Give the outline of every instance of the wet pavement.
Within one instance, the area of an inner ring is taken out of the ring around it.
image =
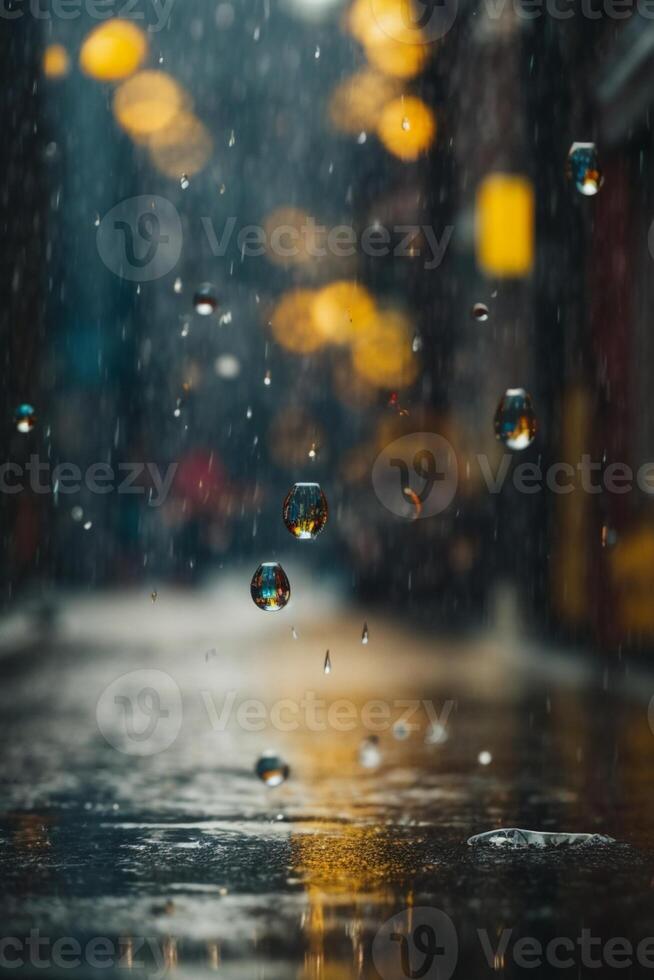
[[[0,827],[2,966],[17,975],[152,976],[279,978],[426,977],[651,975],[654,944],[636,945],[654,934],[654,819],[651,772],[654,738],[648,722],[649,681],[585,658],[574,661],[497,630],[466,640],[448,640],[369,609],[351,609],[326,589],[312,604],[307,576],[306,601],[277,614],[261,613],[233,580],[188,595],[160,588],[154,603],[149,591],[63,602],[57,621],[40,636],[22,624],[5,623],[0,634],[4,681],[0,694],[4,757]],[[477,851],[465,844],[470,835],[501,827],[608,834],[619,842],[571,851]],[[269,790],[253,774],[258,755],[271,747],[291,766],[289,781]],[[380,767],[365,768],[358,757],[361,740],[373,734],[379,739]],[[322,667],[328,646],[334,670],[326,677]],[[360,643],[364,619],[370,624],[370,643]]]

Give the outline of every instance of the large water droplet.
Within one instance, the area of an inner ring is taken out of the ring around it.
[[[277,611],[283,609],[287,604],[290,598],[290,584],[285,572],[278,562],[268,562],[260,565],[254,574],[251,584],[251,591],[252,599],[259,608],[266,611]]]
[[[272,751],[266,751],[258,760],[255,767],[255,773],[267,786],[273,788],[279,786],[288,779],[290,771],[288,765],[284,762],[282,758]]]
[[[206,316],[210,315],[217,309],[218,303],[215,289],[211,283],[204,283],[199,286],[194,295],[193,301],[195,310],[199,315]]]
[[[319,484],[315,483],[297,483],[292,488],[284,500],[283,509],[283,519],[290,533],[300,540],[308,540],[315,539],[322,531],[327,523],[328,515],[328,507],[326,498]]]
[[[481,303],[476,303],[472,308],[472,315],[475,320],[479,322],[486,322],[489,318],[489,312],[488,308],[485,304]]]
[[[496,413],[494,422],[496,437],[512,450],[520,451],[528,447],[534,440],[537,430],[537,422],[530,395],[523,388],[507,389],[500,402]]]
[[[37,419],[34,407],[28,403],[24,403],[18,406],[14,414],[14,418],[17,430],[23,434],[31,432],[35,427]]]
[[[603,183],[603,177],[599,167],[596,145],[591,142],[574,142],[571,147],[568,156],[567,170],[568,178],[573,181],[579,193],[585,196],[593,196],[597,194]]]

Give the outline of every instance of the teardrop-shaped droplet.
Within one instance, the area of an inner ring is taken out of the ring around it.
[[[207,316],[212,314],[217,309],[218,303],[215,289],[211,283],[204,283],[199,286],[194,295],[193,303],[196,313],[202,316]]]
[[[475,303],[472,309],[472,315],[475,320],[479,322],[486,322],[489,318],[489,312],[488,308],[485,304],[481,303]]]
[[[324,663],[324,674],[330,674],[332,670],[332,665],[330,656],[330,652],[331,651],[327,650]]]
[[[37,419],[36,412],[33,406],[28,403],[23,403],[17,407],[14,416],[17,431],[23,434],[31,432],[35,427]]]
[[[361,641],[363,645],[367,645],[369,641],[369,631],[367,622],[364,622],[362,632]]]
[[[315,539],[322,531],[327,523],[328,515],[328,507],[326,498],[319,484],[315,483],[296,483],[289,492],[284,501],[283,508],[283,519],[290,533],[300,540],[308,540]]]
[[[290,584],[285,572],[278,562],[268,562],[260,565],[254,574],[251,584],[251,591],[252,599],[259,608],[266,611],[277,611],[283,609],[287,604],[290,598]]]
[[[255,773],[267,786],[273,788],[279,786],[288,779],[290,771],[288,765],[284,762],[282,758],[272,751],[266,751],[258,760],[255,767]]]
[[[568,178],[573,181],[577,190],[584,196],[593,196],[597,194],[603,183],[603,177],[599,167],[597,149],[595,144],[591,142],[574,142],[571,147],[568,156],[567,170]]]
[[[512,450],[520,451],[530,446],[536,436],[537,428],[537,421],[530,395],[523,388],[507,389],[499,404],[494,421],[496,437]]]

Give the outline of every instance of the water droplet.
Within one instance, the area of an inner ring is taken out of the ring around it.
[[[266,751],[258,760],[255,767],[255,773],[267,786],[273,788],[279,786],[288,779],[290,771],[288,765],[284,762],[282,758],[272,751]]]
[[[175,294],[181,294],[183,287],[182,279],[179,277],[177,277],[174,282],[174,286],[173,286]]]
[[[420,352],[423,348],[423,342],[422,337],[418,334],[416,334],[413,339],[412,345],[412,349],[414,353]]]
[[[270,370],[268,370],[265,375],[264,378],[264,385],[268,387],[271,385],[272,381],[271,374]]]
[[[467,843],[471,846],[486,846],[513,849],[534,847],[543,849],[593,846],[611,844],[616,843],[613,838],[601,834],[569,833],[561,833],[525,830],[517,828],[498,828],[498,829],[476,835],[468,839]]]
[[[507,389],[499,404],[494,421],[496,437],[512,450],[520,451],[530,446],[536,436],[537,428],[537,422],[530,395],[523,388]]]
[[[76,504],[71,510],[71,516],[74,522],[79,523],[83,519],[84,513],[82,507]]]
[[[33,406],[28,403],[22,403],[16,409],[14,415],[14,419],[18,433],[27,434],[33,430],[37,421],[36,412]]]
[[[215,290],[212,284],[208,283],[203,283],[198,288],[195,293],[193,301],[195,310],[199,315],[206,316],[210,315],[217,309],[218,303]]]
[[[449,738],[446,727],[440,723],[434,722],[427,731],[425,737],[425,744],[436,745],[441,745],[448,741]]]
[[[329,648],[326,653],[324,664],[324,673],[327,675],[331,673],[332,669],[332,665],[330,657],[330,653]]]
[[[407,117],[403,117],[401,125],[403,131],[409,131],[411,127],[411,125],[410,121]]]
[[[369,642],[369,631],[367,622],[364,622],[362,632],[361,641],[363,645],[367,645]]]
[[[298,640],[299,638],[298,634],[294,626],[292,627],[291,628],[291,633],[292,637],[294,640]]]
[[[253,415],[252,407],[248,407],[246,411],[246,417],[247,419],[251,419]]]
[[[312,443],[311,447],[308,453],[308,455],[309,459],[314,460],[317,458],[318,454],[317,448],[315,443]]]
[[[280,564],[276,562],[268,562],[260,565],[254,574],[251,584],[251,595],[254,602],[260,609],[267,611],[277,611],[283,609],[287,604],[290,598],[290,586],[287,576]]]
[[[321,54],[321,50],[319,45],[316,45],[314,55],[315,59],[317,60],[319,59]]]
[[[361,145],[365,144],[367,140],[367,134],[364,130],[358,135],[357,140],[357,144]]]
[[[185,190],[190,186],[190,182],[188,177],[185,173],[180,176],[180,185],[183,190]]]
[[[328,505],[323,491],[318,483],[296,483],[288,493],[283,504],[283,519],[289,532],[302,541],[314,539],[323,531],[328,519]]]
[[[156,590],[151,591],[151,599],[152,603],[156,603],[156,602],[158,598],[158,594]]]
[[[491,764],[492,760],[492,754],[488,750],[484,750],[479,753],[478,758],[478,763],[483,766],[487,766]]]
[[[472,308],[472,314],[473,318],[479,322],[486,322],[489,318],[489,312],[488,308],[485,304],[481,303],[476,303]]]
[[[83,526],[84,530],[89,531],[92,527],[92,521],[87,521]]]
[[[99,228],[100,224],[100,216],[97,212],[94,221],[94,226]]]
[[[377,736],[373,735],[362,740],[359,747],[359,762],[362,767],[370,769],[375,769],[381,764],[382,758],[381,752],[379,746],[379,740]]]
[[[599,167],[597,149],[595,144],[591,142],[574,142],[569,150],[567,165],[567,174],[569,179],[573,181],[579,193],[585,196],[593,196],[597,194],[603,183],[603,177]]]
[[[234,146],[236,142],[236,138],[234,130],[232,130],[230,134],[230,136],[228,144],[230,148]]]

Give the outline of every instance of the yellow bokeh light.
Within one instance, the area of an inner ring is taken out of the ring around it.
[[[200,172],[210,160],[213,150],[213,140],[205,125],[191,112],[183,111],[175,115],[170,124],[151,135],[148,143],[151,159],[160,172],[171,178],[181,179],[182,175],[192,176]]]
[[[415,160],[430,147],[436,137],[436,119],[430,108],[421,99],[411,96],[402,96],[387,104],[381,114],[378,127],[378,134],[385,147],[396,156],[405,161]]]
[[[264,221],[267,258],[274,264],[284,266],[301,266],[325,257],[327,253],[327,229],[319,224],[316,219],[303,210],[293,207],[281,207],[270,213]]]
[[[418,372],[418,361],[412,349],[412,338],[413,332],[408,318],[398,311],[388,311],[378,314],[373,324],[354,341],[352,350],[353,366],[359,375],[377,387],[390,388],[407,386],[415,380]]]
[[[534,257],[534,193],[532,184],[526,177],[497,173],[486,177],[478,189],[476,203],[476,243],[478,264],[487,275],[497,277],[522,277],[528,275],[533,265]]]
[[[68,73],[70,65],[70,61],[68,53],[65,47],[61,44],[55,43],[47,46],[44,53],[43,64],[43,70],[46,77],[55,79],[63,77]]]
[[[120,126],[136,139],[146,138],[167,126],[173,121],[184,105],[185,95],[178,83],[163,71],[147,70],[138,73],[123,83],[116,91],[113,104],[114,115]]]
[[[318,332],[328,341],[335,343],[345,343],[353,339],[373,322],[376,314],[376,306],[372,297],[365,288],[353,281],[339,280],[318,291],[313,304],[313,314]]]
[[[420,28],[412,0],[355,0],[350,12],[348,23],[350,31],[363,45],[367,59],[374,67],[387,74],[401,78],[413,78],[424,66],[430,55],[432,48]]]
[[[273,335],[276,341],[285,348],[299,354],[311,353],[323,345],[324,339],[316,327],[313,314],[314,292],[310,290],[299,289],[287,293],[280,301],[274,311],[270,322]]]
[[[398,94],[399,82],[371,69],[365,69],[348,78],[335,89],[329,102],[329,113],[331,122],[335,129],[347,133],[357,134],[368,129],[375,129],[383,106]]]
[[[145,33],[129,20],[113,19],[105,22],[90,32],[83,43],[80,54],[80,66],[85,73],[100,81],[116,81],[124,79],[135,72],[143,61],[147,52],[147,39]]]
[[[428,51],[426,45],[409,45],[387,41],[382,44],[366,46],[365,50],[368,60],[375,68],[388,75],[403,79],[414,78],[423,68],[428,56]]]

